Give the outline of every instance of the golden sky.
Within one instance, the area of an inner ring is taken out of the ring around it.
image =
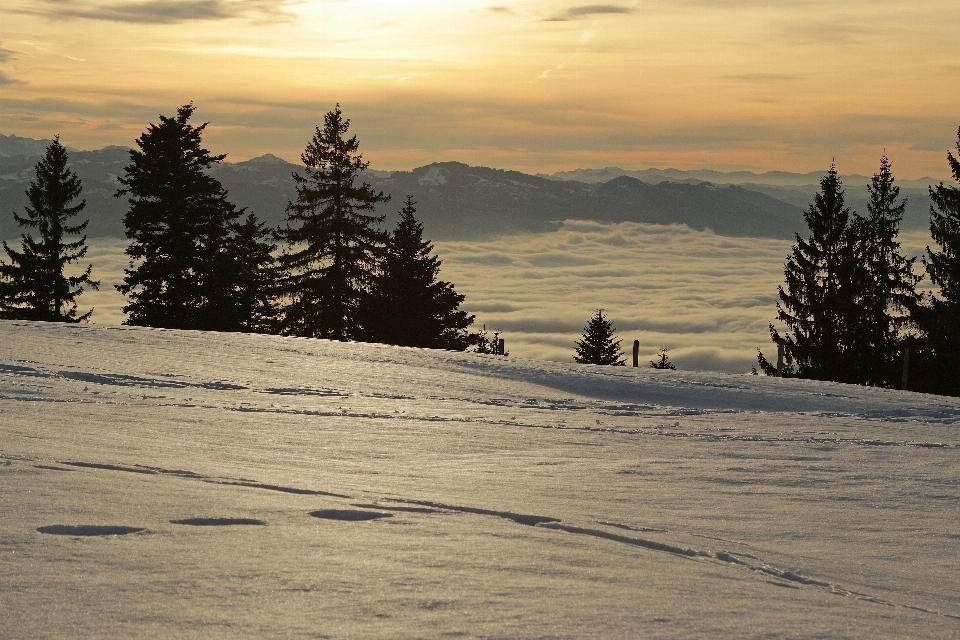
[[[607,4],[514,0],[5,0],[0,8],[0,133],[47,139],[58,132],[68,146],[91,150],[110,144],[131,145],[148,123],[192,100],[197,106],[197,120],[209,120],[207,147],[236,161],[270,152],[295,162],[325,112],[339,102],[374,169],[407,169],[434,161],[453,160],[532,172],[592,167],[813,171],[826,169],[834,156],[841,173],[873,174],[885,148],[899,178],[948,178],[945,151],[956,144],[960,117],[960,11],[955,0],[623,0]]]

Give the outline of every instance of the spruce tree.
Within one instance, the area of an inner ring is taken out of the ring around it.
[[[456,350],[465,350],[471,342],[467,330],[475,318],[458,308],[465,296],[456,292],[452,284],[437,279],[442,261],[432,255],[433,245],[423,239],[423,225],[415,218],[416,208],[412,197],[408,196],[396,227],[387,242],[372,289],[365,315],[366,337],[371,341],[404,346]]]
[[[654,361],[650,361],[651,368],[662,370],[675,370],[676,366],[669,360],[668,352],[666,348],[662,347],[658,353],[658,359]]]
[[[234,233],[230,245],[236,270],[235,310],[236,316],[234,322],[238,331],[261,333],[276,333],[279,314],[277,283],[280,275],[273,253],[276,249],[272,230],[250,213],[244,220],[233,227]]]
[[[881,159],[880,171],[874,175],[868,188],[870,195],[866,217],[855,216],[852,231],[854,239],[854,252],[857,257],[854,283],[858,300],[855,308],[860,312],[854,319],[852,358],[855,362],[855,382],[877,386],[892,386],[898,382],[902,357],[900,350],[901,332],[910,317],[906,314],[917,302],[915,287],[920,278],[913,273],[914,259],[908,259],[900,253],[900,244],[897,239],[907,200],[898,202],[900,190],[895,184],[889,160],[885,153]]]
[[[374,190],[368,182],[359,182],[359,177],[370,163],[363,161],[356,136],[345,139],[350,120],[343,118],[338,104],[335,110],[325,115],[323,128],[318,127],[301,157],[305,166],[304,175],[293,173],[297,191],[297,201],[288,204],[286,224],[278,234],[288,245],[280,260],[283,270],[282,291],[286,305],[283,310],[282,329],[286,334],[343,340],[363,337],[360,320],[361,307],[369,290],[378,255],[387,237],[378,227],[385,217],[372,215],[377,205],[388,201],[390,197]]]
[[[939,287],[938,295],[929,295],[913,310],[913,317],[920,331],[919,352],[916,364],[911,366],[911,389],[960,397],[960,293],[960,187],[942,183],[929,189],[932,201],[930,226],[932,238],[939,248],[935,250],[928,246],[923,262],[932,282]],[[960,183],[960,130],[958,130],[957,156],[947,152],[947,158],[954,180]]]
[[[221,162],[226,155],[213,155],[202,147],[202,135],[208,123],[193,127],[188,121],[196,110],[192,103],[179,108],[175,118],[160,116],[160,124],[150,124],[146,132],[136,140],[139,150],[130,150],[131,164],[126,168],[117,197],[128,195],[129,208],[124,218],[127,238],[132,240],[126,251],[131,261],[123,283],[116,288],[130,300],[123,309],[128,315],[126,324],[169,328],[237,331],[234,294],[236,268],[230,248],[231,224],[242,214],[228,200],[221,183],[206,172],[211,166]]]
[[[849,382],[853,376],[852,336],[855,331],[856,302],[856,261],[850,224],[851,210],[846,206],[842,183],[833,164],[830,170],[820,181],[821,189],[804,215],[811,236],[806,240],[796,233],[796,243],[784,266],[785,286],[779,286],[778,320],[787,326],[788,331],[783,337],[770,323],[770,334],[773,341],[784,346],[785,360],[798,377]],[[769,376],[776,370],[759,351],[758,362]]]
[[[85,200],[72,204],[82,193],[82,182],[68,166],[68,154],[57,136],[46,149],[44,158],[35,165],[35,177],[26,193],[30,202],[25,208],[26,217],[13,214],[19,226],[37,230],[38,238],[28,231],[21,236],[21,248],[18,252],[3,242],[3,248],[9,259],[9,265],[0,261],[0,318],[76,323],[89,320],[92,310],[78,316],[76,300],[84,290],[84,285],[97,290],[100,282],[91,280],[91,265],[78,275],[68,276],[64,274],[65,266],[82,259],[87,254],[86,235],[72,241],[65,241],[65,236],[77,236],[83,232],[89,221],[74,225],[67,222],[84,210]]]
[[[575,348],[576,353],[574,359],[576,363],[602,365],[625,366],[625,361],[620,345],[622,340],[614,338],[615,328],[611,320],[604,316],[603,309],[598,309],[596,313],[588,322],[584,328],[581,340],[577,341]]]

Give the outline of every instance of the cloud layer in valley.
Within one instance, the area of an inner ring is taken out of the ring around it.
[[[488,242],[436,242],[436,250],[443,261],[441,278],[454,283],[459,292],[467,295],[463,308],[476,315],[478,327],[486,324],[488,330],[502,329],[510,356],[571,362],[573,347],[590,315],[600,307],[613,319],[628,354],[634,339],[641,340],[641,364],[646,367],[661,346],[668,347],[671,359],[682,369],[747,373],[755,362],[757,347],[769,350],[768,323],[774,319],[777,288],[783,281],[782,267],[792,243],[779,240],[723,237],[678,226],[568,221],[557,232],[511,236]],[[89,256],[103,291],[85,293],[80,302],[83,311],[95,306],[94,323],[122,323],[124,299],[111,287],[123,278],[125,240],[93,239]],[[916,256],[930,240],[928,234],[917,232],[902,235],[905,251]]]

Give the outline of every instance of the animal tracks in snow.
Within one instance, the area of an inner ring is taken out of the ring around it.
[[[881,598],[861,590],[850,589],[837,582],[812,577],[798,570],[779,567],[764,561],[754,554],[737,551],[700,549],[671,542],[669,538],[676,535],[665,529],[652,527],[637,527],[611,521],[597,521],[598,528],[564,522],[562,518],[404,497],[384,497],[371,502],[354,502],[342,507],[332,507],[311,511],[303,514],[318,519],[357,523],[401,516],[408,519],[431,518],[460,514],[505,520],[524,526],[611,543],[627,545],[656,553],[663,553],[689,560],[712,563],[735,570],[746,570],[761,577],[765,583],[772,586],[798,589],[809,588],[891,607],[901,607],[927,614],[956,619],[960,616]],[[74,471],[136,473],[146,478],[164,476],[186,480],[196,480],[220,486],[267,490],[298,495],[351,500],[349,496],[330,492],[262,483],[247,479],[215,478],[191,471],[136,464],[120,464],[80,461],[56,461],[61,467],[42,463],[30,465],[40,471]],[[145,527],[121,525],[76,525],[56,524],[36,528],[39,533],[79,538],[117,536],[147,532]],[[267,522],[259,518],[239,517],[193,517],[169,520],[174,525],[201,527],[266,526]],[[643,533],[654,534],[667,540],[658,540],[636,535]],[[420,524],[433,527],[442,526],[442,519]],[[42,462],[37,460],[17,459],[17,463]],[[12,463],[13,457],[5,456]]]

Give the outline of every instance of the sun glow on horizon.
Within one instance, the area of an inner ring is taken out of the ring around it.
[[[824,169],[834,157],[846,173],[870,173],[885,147],[904,178],[945,177],[944,153],[956,138],[960,67],[945,58],[960,19],[942,3],[856,0],[839,5],[812,0],[792,4],[624,1],[607,4],[523,0],[513,3],[376,0],[210,0],[98,1],[12,0],[0,12],[0,132],[45,139],[59,132],[67,144],[81,148],[131,143],[147,123],[191,100],[198,106],[198,118],[211,121],[210,146],[241,160],[269,152],[294,160],[323,114],[339,101],[374,166],[398,169],[448,159],[535,172],[603,166],[809,171]]]

